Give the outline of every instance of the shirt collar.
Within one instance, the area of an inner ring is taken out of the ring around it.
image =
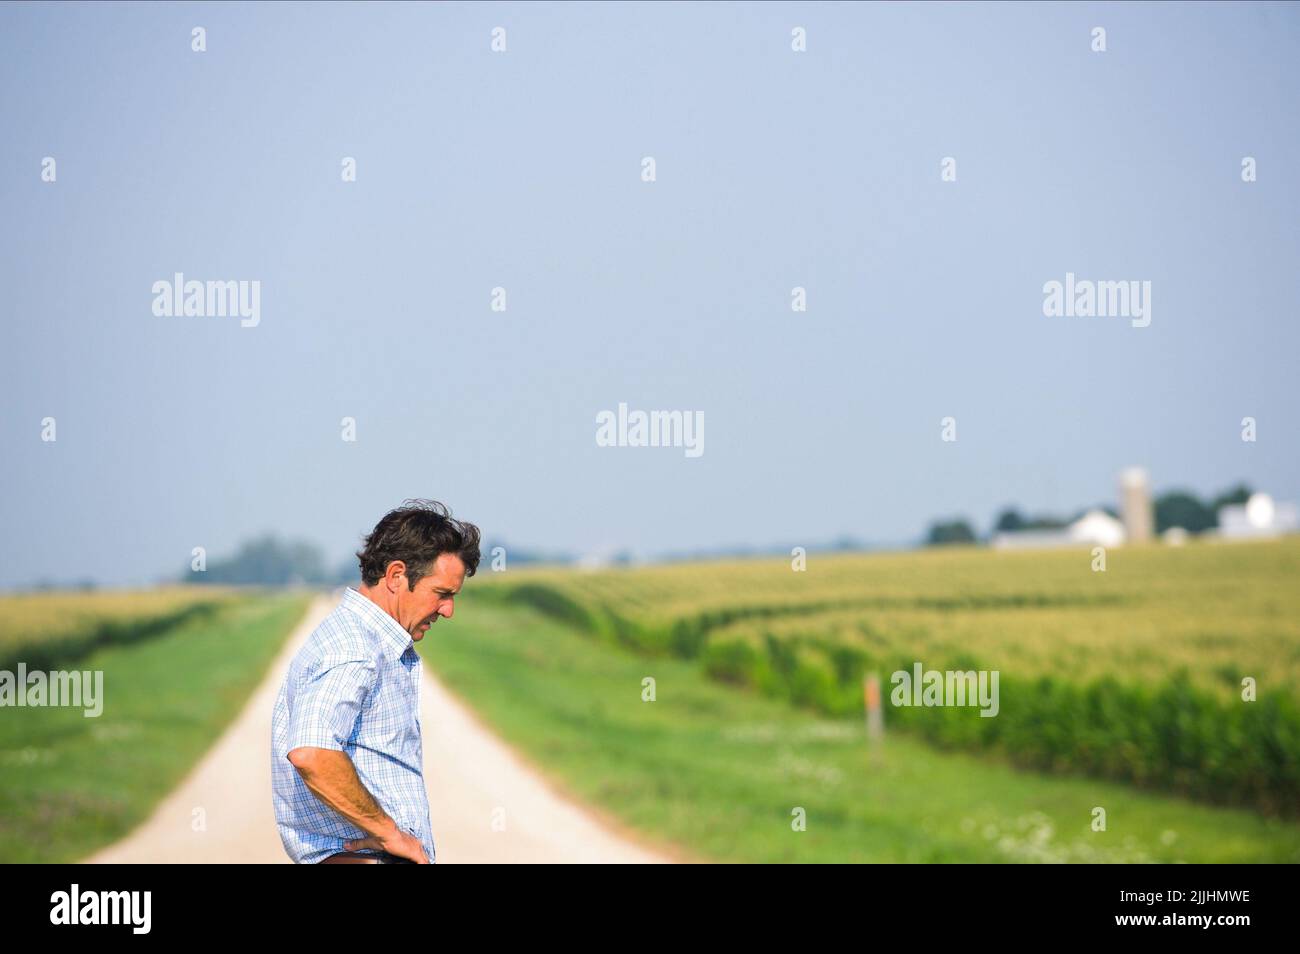
[[[343,604],[359,616],[377,633],[396,658],[400,658],[413,644],[413,639],[409,633],[403,629],[397,621],[380,607],[353,587],[349,586],[344,593]]]

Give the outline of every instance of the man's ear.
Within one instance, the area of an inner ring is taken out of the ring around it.
[[[389,562],[385,575],[385,581],[390,591],[394,591],[400,587],[404,587],[406,583],[405,578],[406,565],[402,560]]]

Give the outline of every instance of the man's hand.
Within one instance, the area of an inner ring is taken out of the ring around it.
[[[393,831],[388,837],[376,836],[345,842],[344,849],[350,851],[369,849],[380,850],[399,857],[406,858],[417,863],[428,864],[428,859],[420,841],[410,833],[394,825]]]
[[[287,758],[296,768],[309,790],[319,799],[353,824],[367,832],[369,837],[345,843],[345,850],[356,850],[352,846],[377,849],[420,863],[430,864],[419,840],[401,828],[382,808],[361,782],[349,757],[343,751],[301,746],[289,752]]]

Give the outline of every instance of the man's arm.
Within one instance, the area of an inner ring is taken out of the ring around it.
[[[380,850],[421,863],[429,863],[420,841],[410,833],[402,829],[382,808],[362,783],[350,758],[342,751],[301,745],[289,752],[287,756],[311,792],[324,803],[367,833],[369,837],[344,843],[345,850],[368,848]]]
[[[301,672],[290,695],[287,758],[316,798],[367,833],[369,837],[344,843],[344,850],[377,849],[422,863],[429,863],[419,840],[396,824],[362,783],[345,749],[361,718],[367,698],[377,685],[376,661],[364,654],[346,650],[322,656]]]

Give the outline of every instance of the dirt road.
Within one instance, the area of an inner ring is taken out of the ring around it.
[[[438,863],[515,862],[658,862],[671,860],[624,838],[583,808],[559,794],[496,737],[435,678],[426,659],[420,696],[425,772]],[[195,768],[134,833],[85,860],[89,863],[290,863],[280,844],[272,809],[269,747],[273,704],[292,657],[320,621],[336,606],[342,593],[316,598],[244,709]]]

